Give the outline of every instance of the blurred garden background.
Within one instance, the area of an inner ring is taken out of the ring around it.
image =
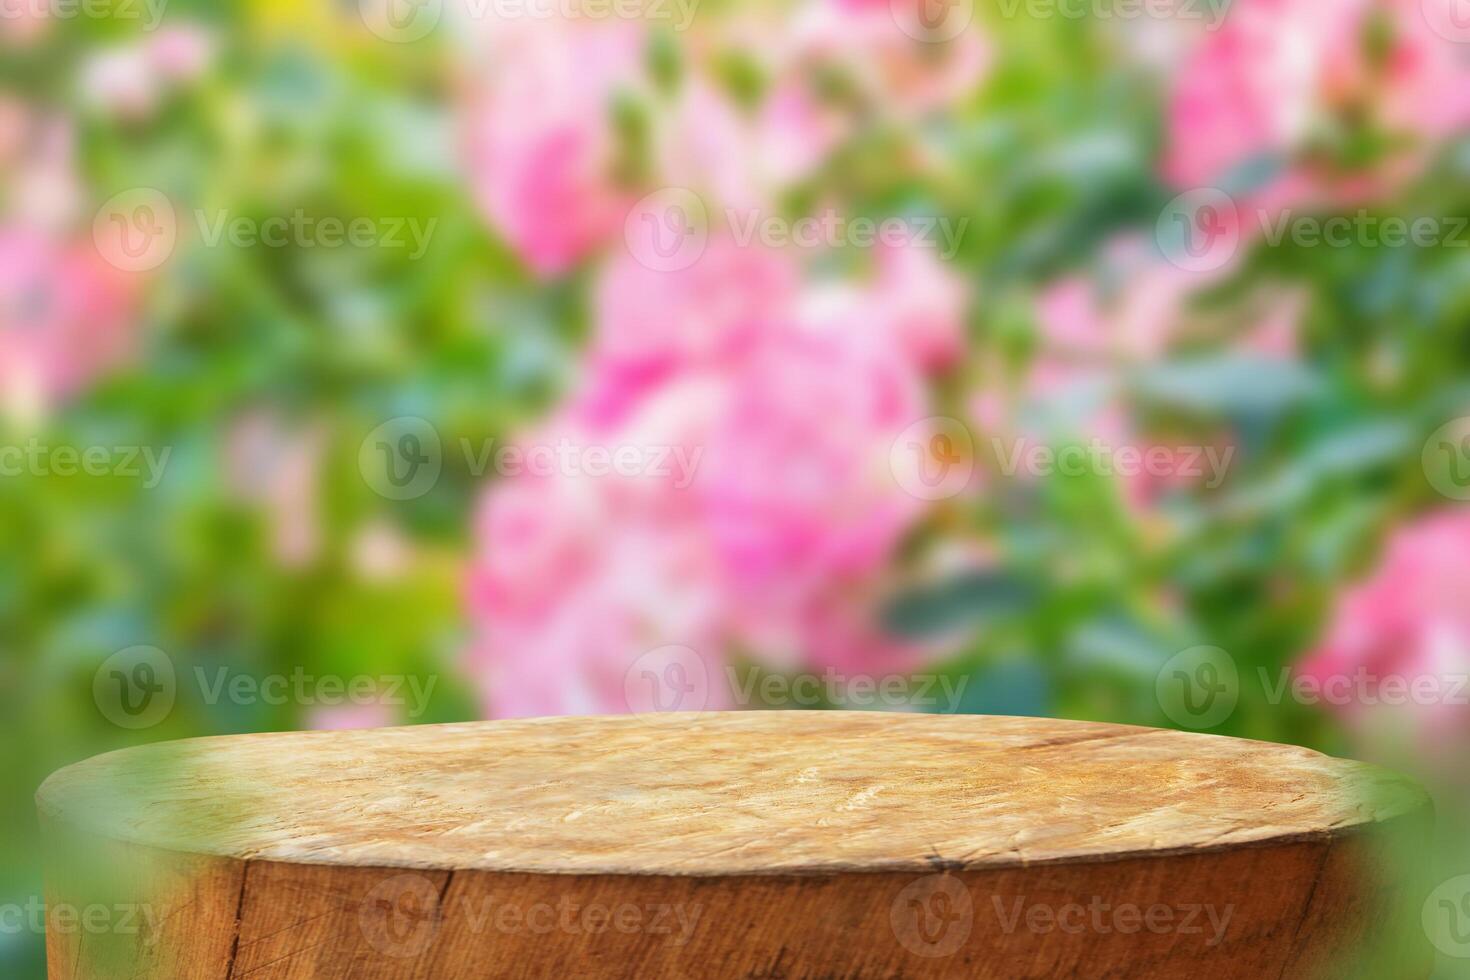
[[[32,793],[51,770],[137,742],[226,733],[668,709],[838,708],[1041,715],[1174,727],[1306,745],[1407,770],[1432,789],[1441,820],[1402,899],[1443,977],[1470,976],[1470,127],[1470,9],[1458,0],[231,0],[0,0],[0,733],[0,975],[43,977],[42,936],[24,913],[42,894]]]

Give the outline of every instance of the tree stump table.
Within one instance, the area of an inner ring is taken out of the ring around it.
[[[548,978],[1184,978],[1210,980],[1338,976],[1335,956],[1352,954],[1405,904],[1385,875],[1396,840],[1426,833],[1427,798],[1401,776],[1295,747],[1116,725],[1016,718],[805,712],[755,712],[517,721],[371,731],[250,735],[145,746],[94,758],[56,773],[37,794],[47,838],[50,978],[190,980]],[[97,904],[135,910],[136,930],[65,928]],[[1427,976],[1423,962],[1400,959],[1397,976]]]

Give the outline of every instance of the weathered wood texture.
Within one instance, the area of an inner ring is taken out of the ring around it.
[[[774,712],[522,721],[363,732],[258,735],[151,746],[95,758],[54,775],[38,796],[53,848],[52,907],[81,905],[97,893],[132,896],[151,925],[136,936],[53,935],[48,945],[52,978],[148,977],[169,980],[295,980],[299,978],[718,977],[1251,978],[1326,977],[1396,913],[1393,876],[1382,854],[1426,829],[1428,800],[1401,776],[1293,747],[1122,726],[1031,719],[802,712]],[[1403,977],[1428,975],[1424,963],[1400,961]]]

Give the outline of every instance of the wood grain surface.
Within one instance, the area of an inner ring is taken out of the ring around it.
[[[149,746],[98,757],[55,774],[37,796],[52,848],[51,902],[66,907],[100,894],[129,896],[148,911],[146,935],[50,939],[51,976],[199,978],[718,977],[1324,977],[1399,910],[1392,871],[1398,842],[1426,832],[1428,800],[1402,776],[1298,748],[1179,732],[1038,719],[819,712],[752,712],[519,721],[357,732],[255,735]],[[1404,976],[1427,975],[1417,962],[1400,962]]]

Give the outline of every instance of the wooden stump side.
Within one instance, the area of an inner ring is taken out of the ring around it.
[[[669,753],[704,752],[708,766],[698,774],[627,765],[617,750],[628,719],[452,726],[387,737],[397,758],[406,738],[436,758],[426,770],[417,755],[397,762],[427,784],[412,795],[379,771],[389,758],[362,751],[374,734],[232,739],[149,749],[84,764],[42,792],[42,807],[53,849],[49,895],[53,908],[136,905],[140,932],[102,935],[52,926],[48,944],[51,978],[194,980],[450,980],[488,977],[693,978],[1187,978],[1193,980],[1336,977],[1410,905],[1393,887],[1396,848],[1426,833],[1427,802],[1399,779],[1367,767],[1276,746],[1134,729],[1008,719],[784,718],[774,715],[702,718]],[[298,765],[314,772],[315,791],[251,811],[210,839],[178,826],[216,801],[207,785],[238,783],[243,768],[274,793],[299,781]],[[540,807],[496,809],[489,800],[502,790],[526,804],[525,772],[505,755],[519,741],[542,763],[550,744],[577,745],[575,786],[548,769]],[[808,786],[817,804],[792,803],[764,817],[747,807],[746,762],[774,737],[786,745],[763,766],[770,780]],[[1078,773],[1133,755],[1160,784],[1131,783],[1123,798]],[[1249,806],[1222,814],[1217,793],[1175,785],[1205,757]],[[917,759],[930,761],[936,737],[961,776],[909,777],[918,795],[884,794]],[[352,830],[313,809],[344,791],[383,801]],[[627,819],[661,820],[642,797],[690,782],[699,788],[703,811],[680,791],[678,815],[634,828]],[[109,773],[159,772],[109,813],[96,805]],[[471,771],[495,827],[468,821],[444,786],[461,787]],[[1427,977],[1430,963],[1421,948],[1394,957],[1395,975]],[[1113,825],[1127,812],[1161,842],[1153,853]],[[670,839],[686,841],[693,872],[669,868]],[[1014,807],[1040,791],[1034,768],[1055,774],[1056,794]],[[1339,778],[1344,796],[1301,810],[1303,792],[1326,794]],[[277,758],[274,782],[250,767],[256,754]],[[393,838],[395,865],[362,861]],[[912,843],[927,836],[946,843],[926,857]],[[1092,840],[1127,841],[1114,855],[1087,844]],[[159,753],[183,752],[190,763],[160,766]],[[872,833],[892,826],[889,858]],[[337,766],[343,744],[363,769]],[[1197,799],[1211,799],[1218,811],[1188,811]],[[962,798],[928,801],[937,786]],[[224,758],[237,764],[233,775],[213,771]],[[853,750],[854,733],[881,739]],[[552,872],[560,846],[570,871]],[[804,854],[807,866],[792,867],[786,853]]]

